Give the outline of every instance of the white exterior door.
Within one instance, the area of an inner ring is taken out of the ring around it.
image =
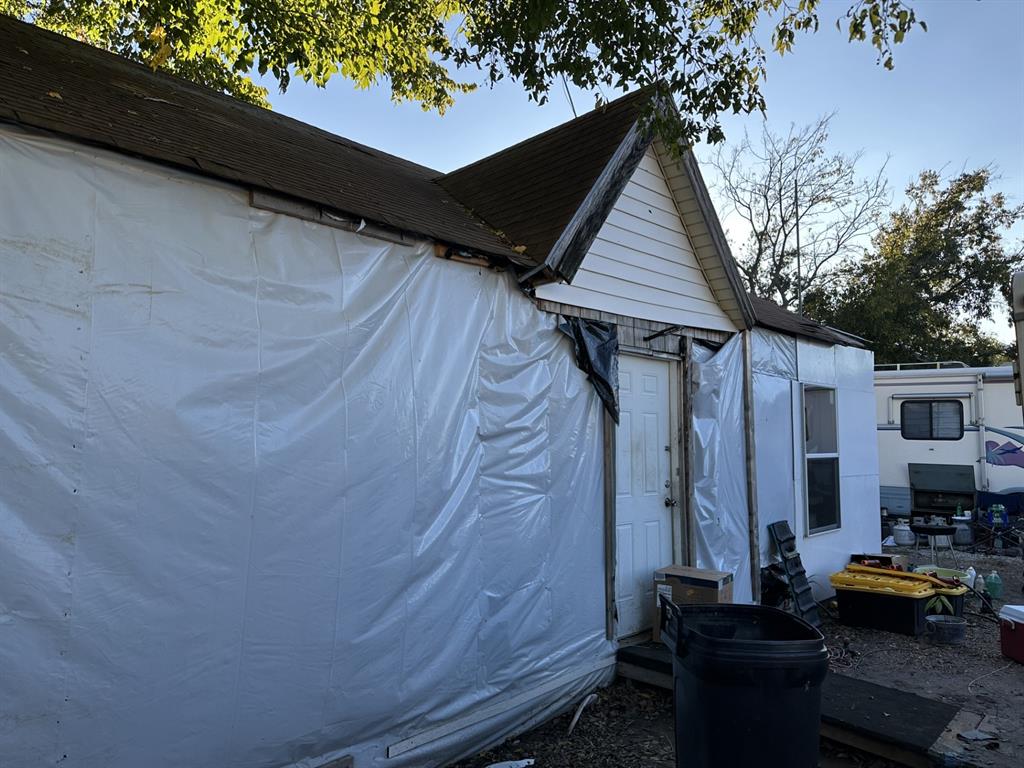
[[[619,637],[624,637],[652,627],[654,618],[653,570],[673,563],[672,510],[664,501],[671,496],[669,363],[661,360],[623,355],[619,360],[620,421],[616,434],[616,565],[615,588]]]

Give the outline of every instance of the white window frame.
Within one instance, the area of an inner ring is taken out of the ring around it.
[[[835,387],[810,384],[801,384],[801,443],[803,460],[804,519],[806,536],[813,536],[840,530],[842,526],[841,483],[841,471],[839,420],[839,390]],[[835,459],[836,477],[836,522],[829,525],[812,528],[810,518],[809,474],[808,467],[810,461],[816,459]],[[807,390],[827,390],[833,393],[836,444],[834,452],[812,453],[807,452],[807,403],[806,394]]]

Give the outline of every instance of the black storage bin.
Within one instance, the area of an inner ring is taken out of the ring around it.
[[[847,625],[881,630],[915,636],[921,635],[925,630],[925,618],[927,611],[927,605],[933,596],[915,597],[902,596],[889,593],[836,588],[840,622]],[[953,605],[955,612],[956,608],[956,598],[948,598]],[[959,604],[962,614],[962,598]]]
[[[678,606],[661,597],[662,640],[673,652],[676,755],[676,768],[732,768],[736,766],[758,766],[764,768],[816,768],[818,761],[821,685],[828,668],[828,655],[822,634],[801,618],[771,607],[723,604]]]

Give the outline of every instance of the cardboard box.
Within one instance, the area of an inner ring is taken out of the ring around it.
[[[863,553],[851,555],[850,562],[860,564],[867,562],[879,562],[881,567],[896,567],[903,571],[909,571],[909,558],[907,555],[893,554],[877,554]]]
[[[655,621],[653,629],[653,641],[660,642],[660,612],[658,598],[663,593],[676,604],[731,603],[733,594],[733,573],[673,565],[655,570],[654,575],[655,611]]]

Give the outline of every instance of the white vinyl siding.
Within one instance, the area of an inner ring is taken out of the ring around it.
[[[538,286],[537,298],[649,320],[716,330],[733,331],[737,328],[722,309],[694,252],[653,148],[645,155],[598,234],[571,285],[553,284]]]
[[[725,312],[739,325],[743,323],[742,314],[733,287],[722,264],[721,257],[710,235],[710,226],[703,214],[694,189],[679,160],[673,157],[659,140],[655,140],[654,147],[665,171],[666,182],[676,202],[678,210],[690,236],[690,241],[698,261],[703,268],[712,290]]]

